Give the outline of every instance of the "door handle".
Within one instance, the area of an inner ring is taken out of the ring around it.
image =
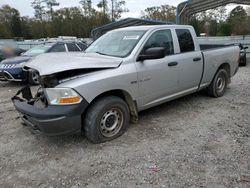
[[[168,63],[169,68],[170,67],[179,65],[178,64],[178,62],[172,62]]]
[[[194,61],[200,61],[201,59],[201,57],[197,57],[192,60]]]

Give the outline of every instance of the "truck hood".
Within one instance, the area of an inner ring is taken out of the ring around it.
[[[26,65],[26,67],[34,69],[38,71],[41,77],[42,76],[51,75],[56,73],[73,70],[89,69],[110,68],[114,68],[118,67],[121,63],[122,62],[122,58],[113,57],[105,56],[94,53],[73,52],[71,53],[49,53],[40,55],[34,58],[29,62]]]

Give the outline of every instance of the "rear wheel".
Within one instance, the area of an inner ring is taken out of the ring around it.
[[[223,96],[226,90],[229,80],[229,76],[226,70],[224,69],[220,69],[216,74],[212,82],[207,89],[208,94],[211,96],[216,98],[221,97]]]
[[[242,61],[241,66],[246,66],[247,64],[247,60],[245,56]]]
[[[91,105],[86,114],[84,121],[84,128],[87,139],[94,143],[100,143],[112,140],[120,136],[125,132],[129,125],[130,118],[129,109],[127,105],[121,98],[114,96],[109,96],[97,100]]]

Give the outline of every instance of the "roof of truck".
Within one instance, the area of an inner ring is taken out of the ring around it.
[[[192,26],[188,25],[147,25],[143,26],[135,26],[127,27],[116,29],[114,30],[150,30],[164,28],[176,28],[183,29],[192,28]]]
[[[133,18],[127,18],[114,22],[112,22],[102,26],[96,28],[91,31],[91,35],[94,40],[98,38],[105,33],[115,29],[131,26],[149,25],[166,25],[173,24],[173,23],[168,21],[154,20],[147,19]]]

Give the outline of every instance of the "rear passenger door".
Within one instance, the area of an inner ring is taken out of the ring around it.
[[[177,53],[176,58],[178,62],[179,72],[179,91],[192,91],[197,89],[201,79],[203,70],[203,60],[202,55],[200,50],[195,46],[191,31],[188,29],[176,29],[176,34],[177,40],[179,44],[177,48],[179,48]],[[192,34],[195,35],[195,33]]]

